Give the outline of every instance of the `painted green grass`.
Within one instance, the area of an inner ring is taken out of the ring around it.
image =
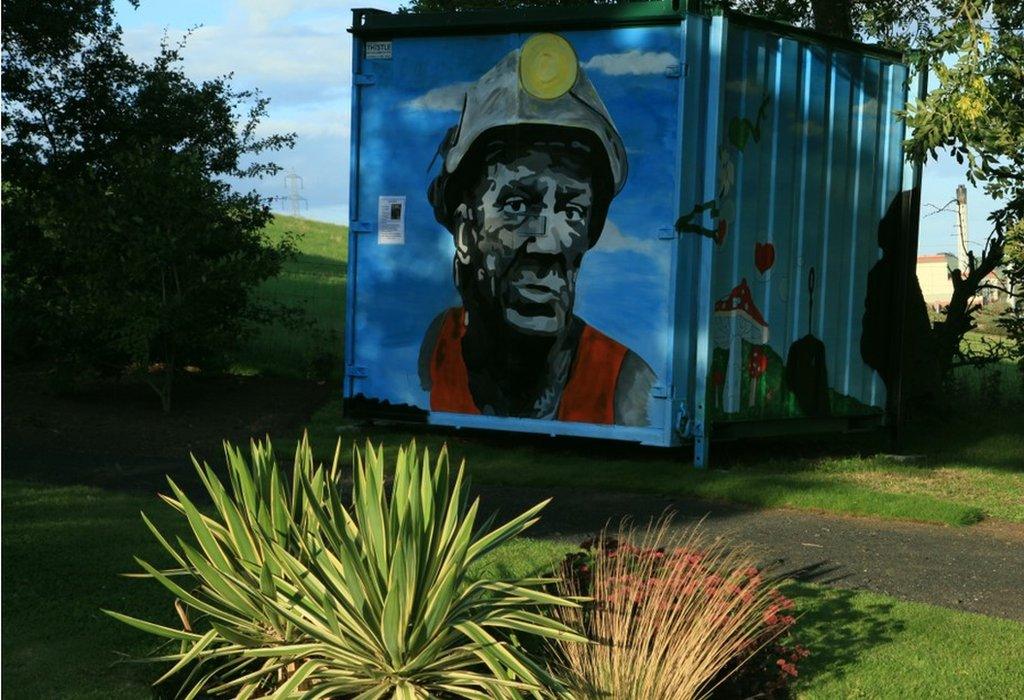
[[[692,469],[689,448],[670,450],[604,442],[453,431],[392,425],[381,427],[346,424],[337,400],[313,417],[311,430],[317,449],[326,454],[339,436],[345,442],[368,439],[394,446],[412,438],[436,448],[447,442],[456,457],[465,457],[476,482],[500,485],[559,487],[642,492],[736,502],[757,507],[784,507],[969,526],[987,516],[1024,523],[1024,449],[1019,438],[1024,434],[1024,417],[1017,413],[993,415],[981,421],[966,418],[917,423],[908,433],[906,450],[925,456],[910,466],[881,455],[889,449],[884,435],[837,436],[712,446],[714,470]]]
[[[109,492],[79,486],[57,487],[4,480],[2,497],[3,541],[2,597],[3,613],[2,662],[5,698],[63,697],[109,699],[150,697],[149,681],[159,675],[154,665],[123,662],[122,655],[137,658],[153,649],[153,639],[101,614],[101,606],[175,624],[170,597],[153,582],[120,578],[118,572],[136,571],[133,554],[163,564],[159,547],[138,518],[142,509],[167,533],[183,532],[177,517],[154,497]],[[787,588],[802,612],[798,638],[814,652],[803,664],[797,690],[800,697],[1021,697],[1024,691],[1024,626],[1016,623],[895,600],[874,594],[791,584]],[[519,539],[490,556],[475,572],[520,576],[546,573],[573,545],[565,542]]]
[[[303,309],[312,327],[300,330],[291,329],[280,323],[271,324],[260,329],[237,354],[233,371],[244,374],[270,374],[284,377],[338,379],[341,375],[343,346],[346,268],[348,238],[347,227],[276,214],[266,231],[271,240],[280,240],[289,232],[298,235],[296,258],[286,264],[280,276],[264,283],[256,293],[262,298]]]

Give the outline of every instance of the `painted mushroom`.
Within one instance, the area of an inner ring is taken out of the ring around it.
[[[768,357],[762,347],[754,347],[751,352],[748,370],[748,375],[750,379],[749,396],[748,407],[754,407],[756,403],[758,380],[766,373],[768,366]]]
[[[760,312],[754,304],[750,290],[744,278],[729,294],[715,302],[712,326],[715,347],[728,349],[728,360],[724,390],[724,413],[737,413],[740,409],[740,391],[742,376],[742,344],[744,340],[752,344],[763,344],[769,341],[769,329]]]

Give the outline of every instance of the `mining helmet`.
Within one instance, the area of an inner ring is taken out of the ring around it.
[[[470,159],[475,145],[497,130],[513,129],[521,133],[532,128],[572,130],[586,137],[602,152],[605,172],[598,175],[606,180],[607,200],[619,193],[626,179],[627,160],[623,143],[601,99],[583,70],[572,46],[562,36],[546,33],[532,36],[518,49],[511,51],[467,90],[459,123],[448,131],[438,153],[443,157],[442,172],[431,185],[429,195],[437,219],[446,225],[456,202],[451,191],[453,178],[463,163]],[[591,246],[595,243],[603,225],[607,202],[591,235]]]

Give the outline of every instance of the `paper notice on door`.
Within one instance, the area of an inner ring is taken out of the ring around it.
[[[403,245],[405,241],[405,218],[406,196],[380,196],[378,214],[378,244],[385,245]]]

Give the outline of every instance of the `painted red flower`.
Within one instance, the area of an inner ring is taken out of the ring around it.
[[[762,275],[766,272],[773,266],[775,259],[775,252],[774,245],[770,242],[765,243],[755,242],[755,265],[757,269]]]
[[[717,245],[721,246],[726,238],[728,231],[728,222],[724,219],[719,219],[715,233],[715,237],[714,239]]]

